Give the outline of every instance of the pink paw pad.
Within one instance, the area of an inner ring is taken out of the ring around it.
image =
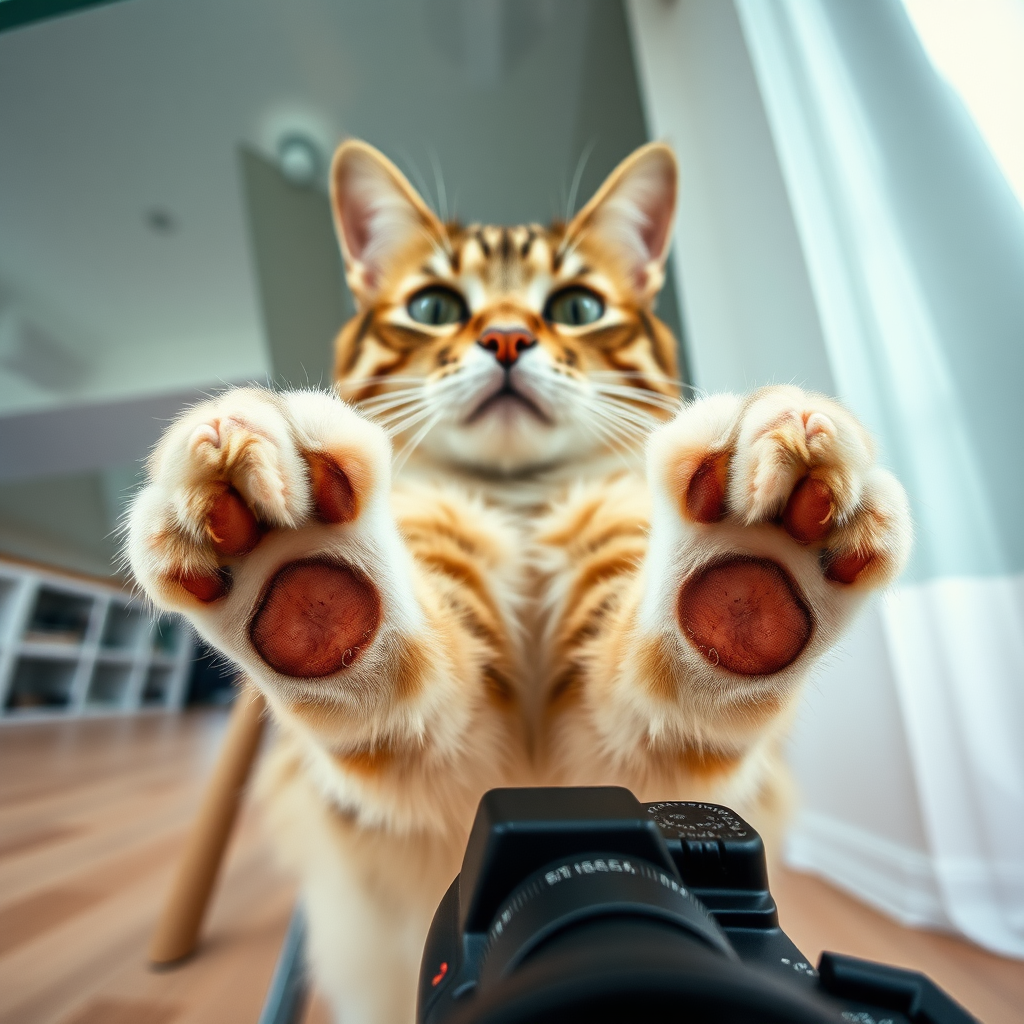
[[[707,661],[739,675],[765,675],[778,672],[793,662],[804,649],[813,632],[813,618],[796,585],[782,567],[769,560],[742,556],[707,566],[684,583],[679,595],[677,613],[683,632]]]
[[[720,453],[706,458],[694,473],[689,482],[686,495],[686,512],[692,520],[703,523],[713,523],[722,519],[726,511],[725,499],[728,477],[729,453]]]
[[[799,482],[794,489],[788,501],[782,517],[784,527],[791,536],[801,543],[808,544],[825,538],[832,528],[835,510],[831,492],[826,484],[815,478],[808,476]]]
[[[307,456],[313,493],[317,514],[322,521],[333,524],[348,522],[356,518],[357,512],[357,504],[354,492],[347,475],[330,457],[322,454],[311,454]]]
[[[332,675],[350,666],[374,636],[381,620],[380,598],[376,589],[355,567],[316,560],[292,562],[279,570],[270,581],[250,625],[250,639],[259,656],[273,669],[283,675],[299,678],[318,678]]]
[[[260,540],[262,532],[255,517],[237,491],[229,487],[214,502],[207,516],[207,528],[215,553],[226,556],[240,556],[252,550]]]
[[[861,572],[873,561],[874,555],[869,553],[852,552],[833,558],[827,565],[825,572],[826,577],[832,581],[847,584],[853,584]]]
[[[202,603],[211,603],[225,596],[229,590],[228,580],[225,575],[218,573],[182,572],[173,578],[186,591]]]

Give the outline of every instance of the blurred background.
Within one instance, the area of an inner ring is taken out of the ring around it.
[[[814,680],[794,723],[790,757],[802,792],[781,881],[783,922],[809,955],[824,944],[928,969],[986,1020],[1014,1019],[1024,994],[1024,696],[1024,411],[1024,0],[329,0],[121,0],[0,0],[0,763],[0,809],[14,837],[0,852],[0,1013],[12,1021],[249,1019],[245,1006],[259,1004],[292,894],[268,864],[254,828],[243,823],[212,927],[220,942],[194,970],[191,998],[131,971],[222,729],[222,716],[178,710],[231,701],[233,672],[177,623],[135,602],[117,563],[117,527],[150,446],[181,407],[223,386],[259,380],[280,386],[328,383],[333,335],[351,312],[326,194],[327,162],[342,137],[362,137],[388,153],[434,206],[464,220],[506,223],[566,216],[631,149],[651,138],[668,139],[681,159],[682,187],[672,267],[658,310],[679,337],[688,380],[708,392],[787,381],[840,396],[864,419],[911,494],[919,534],[914,561],[900,587],[876,601]],[[27,967],[41,954],[63,960],[58,979]]]

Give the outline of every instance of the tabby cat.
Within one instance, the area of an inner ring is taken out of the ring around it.
[[[332,206],[357,314],[336,340],[336,394],[233,389],[186,412],[165,434],[148,463],[149,480],[130,513],[128,551],[135,576],[159,607],[184,613],[206,639],[237,662],[265,696],[278,729],[260,784],[276,844],[301,879],[315,980],[341,1022],[410,1022],[421,946],[435,906],[457,871],[478,798],[490,787],[525,784],[619,784],[645,799],[702,797],[730,804],[773,837],[785,810],[788,788],[778,746],[802,682],[869,592],[894,579],[911,543],[907,503],[899,483],[877,464],[865,430],[837,402],[787,385],[680,402],[675,339],[652,310],[664,277],[676,196],[676,163],[668,147],[652,143],[631,154],[571,222],[509,228],[441,223],[393,164],[366,143],[341,145],[332,164]]]

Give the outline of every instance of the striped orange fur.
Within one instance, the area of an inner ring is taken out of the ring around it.
[[[789,386],[681,402],[676,341],[653,310],[664,276],[675,204],[676,167],[668,147],[652,144],[629,156],[569,223],[501,227],[442,223],[389,160],[361,142],[341,146],[332,167],[332,205],[357,314],[336,338],[336,394],[234,389],[190,411],[171,427],[149,461],[150,481],[129,515],[128,552],[136,577],[160,606],[181,611],[264,692],[278,729],[259,781],[267,819],[282,857],[302,881],[314,975],[339,1021],[411,1021],[420,949],[435,906],[456,872],[478,797],[496,785],[620,784],[646,799],[701,798],[730,803],[776,841],[790,798],[780,745],[803,680],[870,591],[895,577],[907,557],[911,530],[900,484],[875,464],[870,437],[840,404]]]

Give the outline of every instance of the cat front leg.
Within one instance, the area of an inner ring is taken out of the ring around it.
[[[335,1020],[379,1022],[413,1018],[419,957],[433,911],[458,868],[477,803],[484,790],[521,778],[525,754],[511,621],[519,534],[500,514],[464,494],[428,488],[396,494],[390,482],[391,449],[385,432],[327,393],[237,389],[189,410],[168,430],[149,462],[150,482],[134,502],[128,521],[127,549],[134,574],[156,604],[183,613],[207,640],[240,666],[265,695],[278,728],[257,780],[265,817],[279,857],[299,878],[310,929],[309,950],[316,986],[330,999]]]
[[[586,494],[560,508],[546,527],[553,578],[565,595],[553,634],[548,734],[552,763],[564,779],[618,782],[651,799],[678,797],[731,801],[755,818],[786,789],[777,748],[795,698],[810,669],[842,632],[867,594],[895,579],[910,553],[911,529],[906,494],[892,475],[877,465],[869,435],[840,404],[793,387],[772,387],[743,398],[723,394],[690,404],[650,436],[646,495],[635,481],[613,485],[593,494],[594,510],[588,513]]]
[[[515,701],[511,694],[502,708],[490,699],[486,673],[511,679],[510,652],[500,600],[487,590],[502,573],[501,556],[511,545],[499,537],[490,547],[500,552],[475,567],[495,617],[488,635],[480,635],[445,606],[451,582],[412,555],[396,517],[390,478],[391,447],[385,433],[336,398],[317,392],[272,393],[261,389],[234,389],[189,411],[170,428],[149,460],[150,483],[137,498],[129,514],[127,551],[135,577],[159,607],[182,612],[208,641],[242,667],[267,698],[276,719],[305,738],[307,765],[331,800],[364,823],[407,830],[467,828],[481,789],[501,781],[509,760]],[[502,526],[469,509],[475,533],[501,533]],[[418,501],[421,516],[436,507],[429,495]],[[443,801],[429,788],[443,778]]]

